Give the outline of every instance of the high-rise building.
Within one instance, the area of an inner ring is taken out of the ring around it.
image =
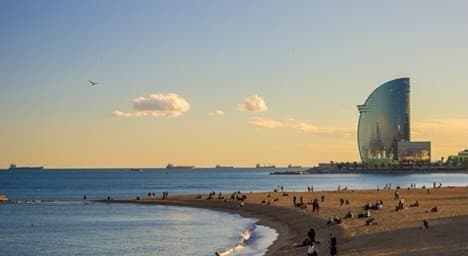
[[[421,144],[410,144],[410,82],[409,78],[400,78],[386,82],[373,91],[367,99],[364,104],[358,106],[360,116],[358,126],[358,144],[360,156],[363,162],[369,162],[373,160],[388,161],[386,162],[398,161],[399,156],[405,156],[405,159],[413,159],[426,161],[428,154],[430,160],[430,142],[428,153],[421,154]],[[398,153],[398,144],[404,145],[401,149],[406,151]],[[424,159],[417,158],[418,155],[424,155]],[[414,156],[409,156],[412,152],[416,152]],[[423,148],[427,150],[427,142]],[[399,142],[409,142],[405,144]],[[407,161],[402,159],[400,161]]]

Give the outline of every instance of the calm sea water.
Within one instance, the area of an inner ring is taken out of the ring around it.
[[[415,182],[418,186],[432,186],[432,182],[441,182],[445,185],[468,186],[468,175],[464,174],[368,174],[364,175],[352,174],[333,174],[292,176],[268,175],[273,170],[261,169],[217,169],[171,170],[159,169],[140,172],[132,172],[124,170],[64,170],[0,172],[0,194],[5,194],[11,199],[20,201],[15,204],[0,204],[0,255],[192,255],[213,255],[215,251],[219,251],[233,247],[238,243],[240,233],[247,227],[251,226],[256,220],[243,218],[236,215],[204,210],[179,207],[171,207],[148,205],[91,203],[85,204],[79,201],[85,193],[90,199],[110,196],[117,198],[132,198],[154,192],[160,195],[163,190],[170,194],[205,193],[212,191],[230,193],[234,191],[270,191],[282,184],[287,190],[302,191],[312,185],[315,190],[334,190],[340,185],[353,189],[382,187],[386,184],[405,186]],[[252,233],[252,237],[236,255],[263,255],[266,249],[277,236],[276,232],[266,227],[258,226]]]

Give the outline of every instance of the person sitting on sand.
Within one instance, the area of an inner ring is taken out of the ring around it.
[[[368,220],[367,219],[366,224],[368,226],[377,224],[375,220],[375,218],[372,218]]]
[[[410,205],[410,207],[418,207],[419,206],[419,202],[417,199],[415,203]]]
[[[368,201],[366,205],[363,206],[364,211],[365,210],[372,209],[372,206],[370,202]]]
[[[345,216],[344,218],[353,218],[354,216],[354,214],[350,211],[348,211],[348,212]]]
[[[395,209],[395,211],[399,211],[404,209],[404,200],[402,199],[400,200],[399,201]]]
[[[364,212],[359,214],[358,217],[359,218],[367,218],[371,216],[369,208],[368,210],[367,208]]]
[[[438,209],[436,205],[435,207],[434,207],[429,211],[427,212],[431,212],[434,213],[438,212]]]

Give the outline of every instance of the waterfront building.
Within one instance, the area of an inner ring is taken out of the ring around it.
[[[368,163],[390,164],[396,162],[430,161],[430,142],[411,142],[410,131],[410,78],[399,78],[386,82],[373,91],[363,104],[357,106],[360,113],[358,128],[358,144],[360,156],[362,161]]]

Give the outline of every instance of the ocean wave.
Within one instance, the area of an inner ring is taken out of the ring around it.
[[[238,252],[249,242],[250,242],[253,236],[253,232],[256,228],[256,224],[251,224],[242,231],[239,236],[239,240],[237,244],[235,246],[219,252],[215,252],[214,256],[229,256],[236,255],[236,252]]]

